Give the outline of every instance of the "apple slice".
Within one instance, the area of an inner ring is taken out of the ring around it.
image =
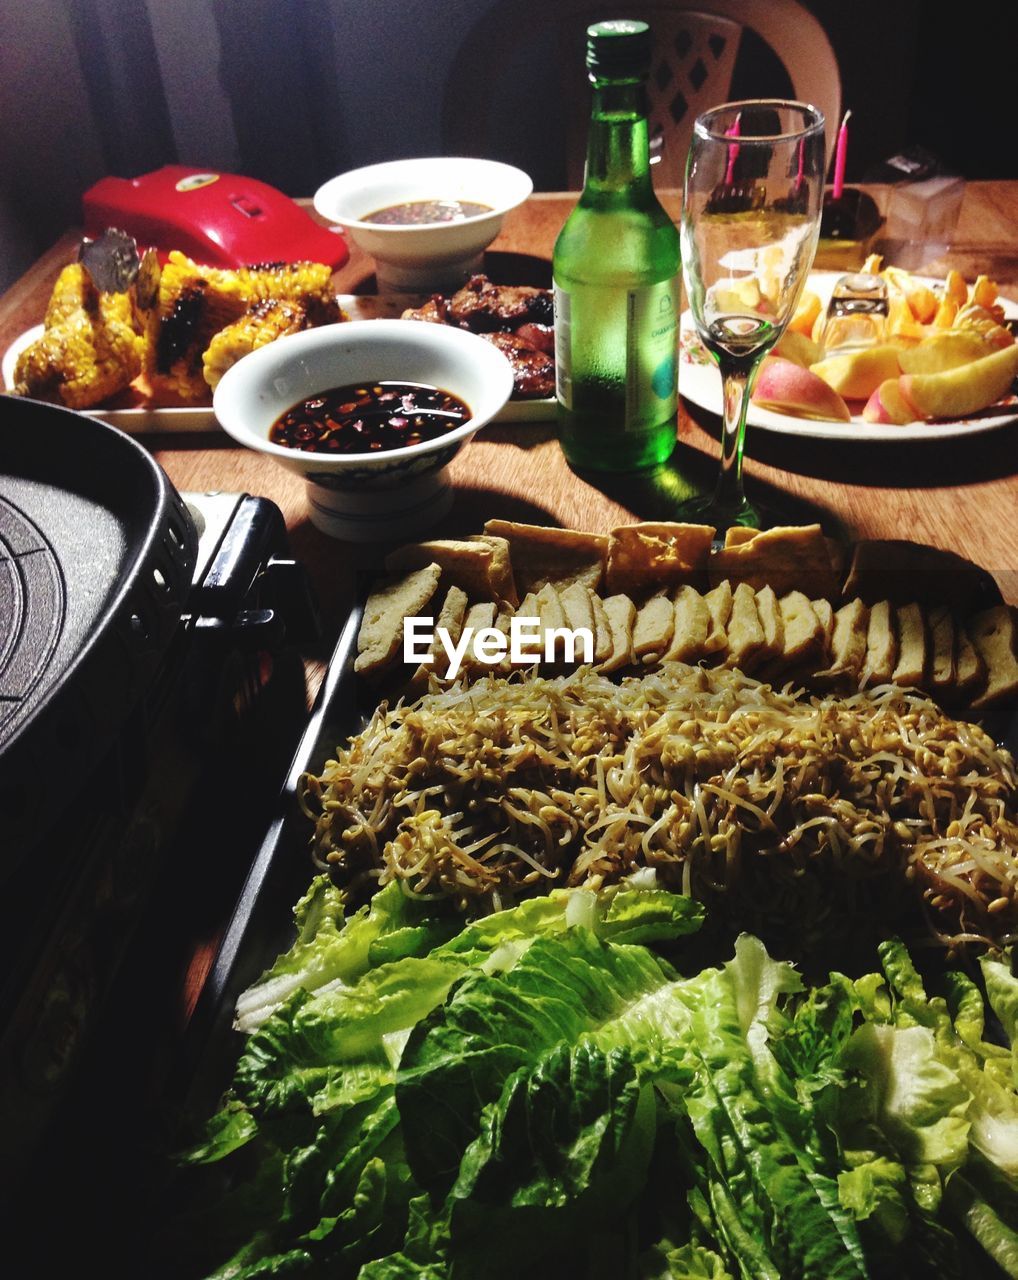
[[[842,397],[813,372],[788,360],[777,357],[769,357],[762,363],[751,398],[760,407],[795,416],[818,420],[851,421],[851,415]]]
[[[919,418],[964,418],[993,404],[1008,392],[1018,372],[1018,344],[945,372],[928,374],[904,374],[899,380],[900,391]]]
[[[789,360],[793,363],[807,368],[823,359],[823,349],[809,337],[788,328],[773,348],[771,354],[776,357]]]
[[[992,353],[994,348],[974,331],[957,330],[933,334],[923,339],[918,345],[900,350],[899,360],[902,374],[932,374],[945,372],[982,358]]]
[[[811,371],[821,378],[844,399],[867,399],[886,380],[897,377],[901,371],[898,348],[882,345],[832,355],[810,366]]]
[[[822,304],[818,295],[807,290],[801,296],[788,327],[788,331],[797,332],[810,339],[815,325],[822,312]]]
[[[863,419],[868,423],[902,425],[915,421],[916,416],[911,407],[904,398],[899,387],[900,378],[892,377],[882,383],[871,395],[862,412]]]

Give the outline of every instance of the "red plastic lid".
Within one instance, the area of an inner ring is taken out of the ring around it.
[[[106,177],[95,184],[83,196],[85,234],[91,238],[114,226],[133,236],[141,246],[154,246],[163,257],[174,248],[203,264],[230,267],[258,265],[265,262],[306,260],[326,263],[336,270],[349,259],[349,248],[341,232],[321,226],[310,213],[277,189],[256,179],[181,165],[171,165],[132,179]]]

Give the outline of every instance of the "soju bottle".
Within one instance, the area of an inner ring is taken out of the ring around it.
[[[617,20],[588,27],[587,65],[594,92],[583,192],[557,239],[553,256],[557,382],[561,444],[568,460],[579,468],[616,471],[635,470],[656,465],[672,454],[676,434],[678,307],[680,256],[678,231],[654,194],[650,174],[648,126],[645,87],[651,56],[651,34],[646,22]]]

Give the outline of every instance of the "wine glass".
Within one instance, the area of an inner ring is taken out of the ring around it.
[[[699,338],[720,368],[723,390],[723,429],[720,467],[715,491],[684,502],[680,514],[696,517],[723,529],[733,525],[761,526],[761,513],[747,502],[743,491],[742,462],[748,400],[762,357],[778,341],[792,316],[814,258],[820,225],[825,170],[824,117],[818,109],[798,102],[772,99],[729,103],[698,116],[687,161],[681,222],[682,261],[686,291]]]

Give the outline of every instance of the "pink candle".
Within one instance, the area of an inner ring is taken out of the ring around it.
[[[841,199],[843,191],[848,135],[847,125],[851,114],[850,110],[845,113],[838,135],[836,147],[833,183],[833,199]]]
[[[734,168],[739,152],[738,144],[733,144],[728,147],[728,155],[725,179],[725,185],[732,186],[734,177]],[[740,136],[740,117],[737,115],[732,125],[725,132],[725,136],[734,137]]]

